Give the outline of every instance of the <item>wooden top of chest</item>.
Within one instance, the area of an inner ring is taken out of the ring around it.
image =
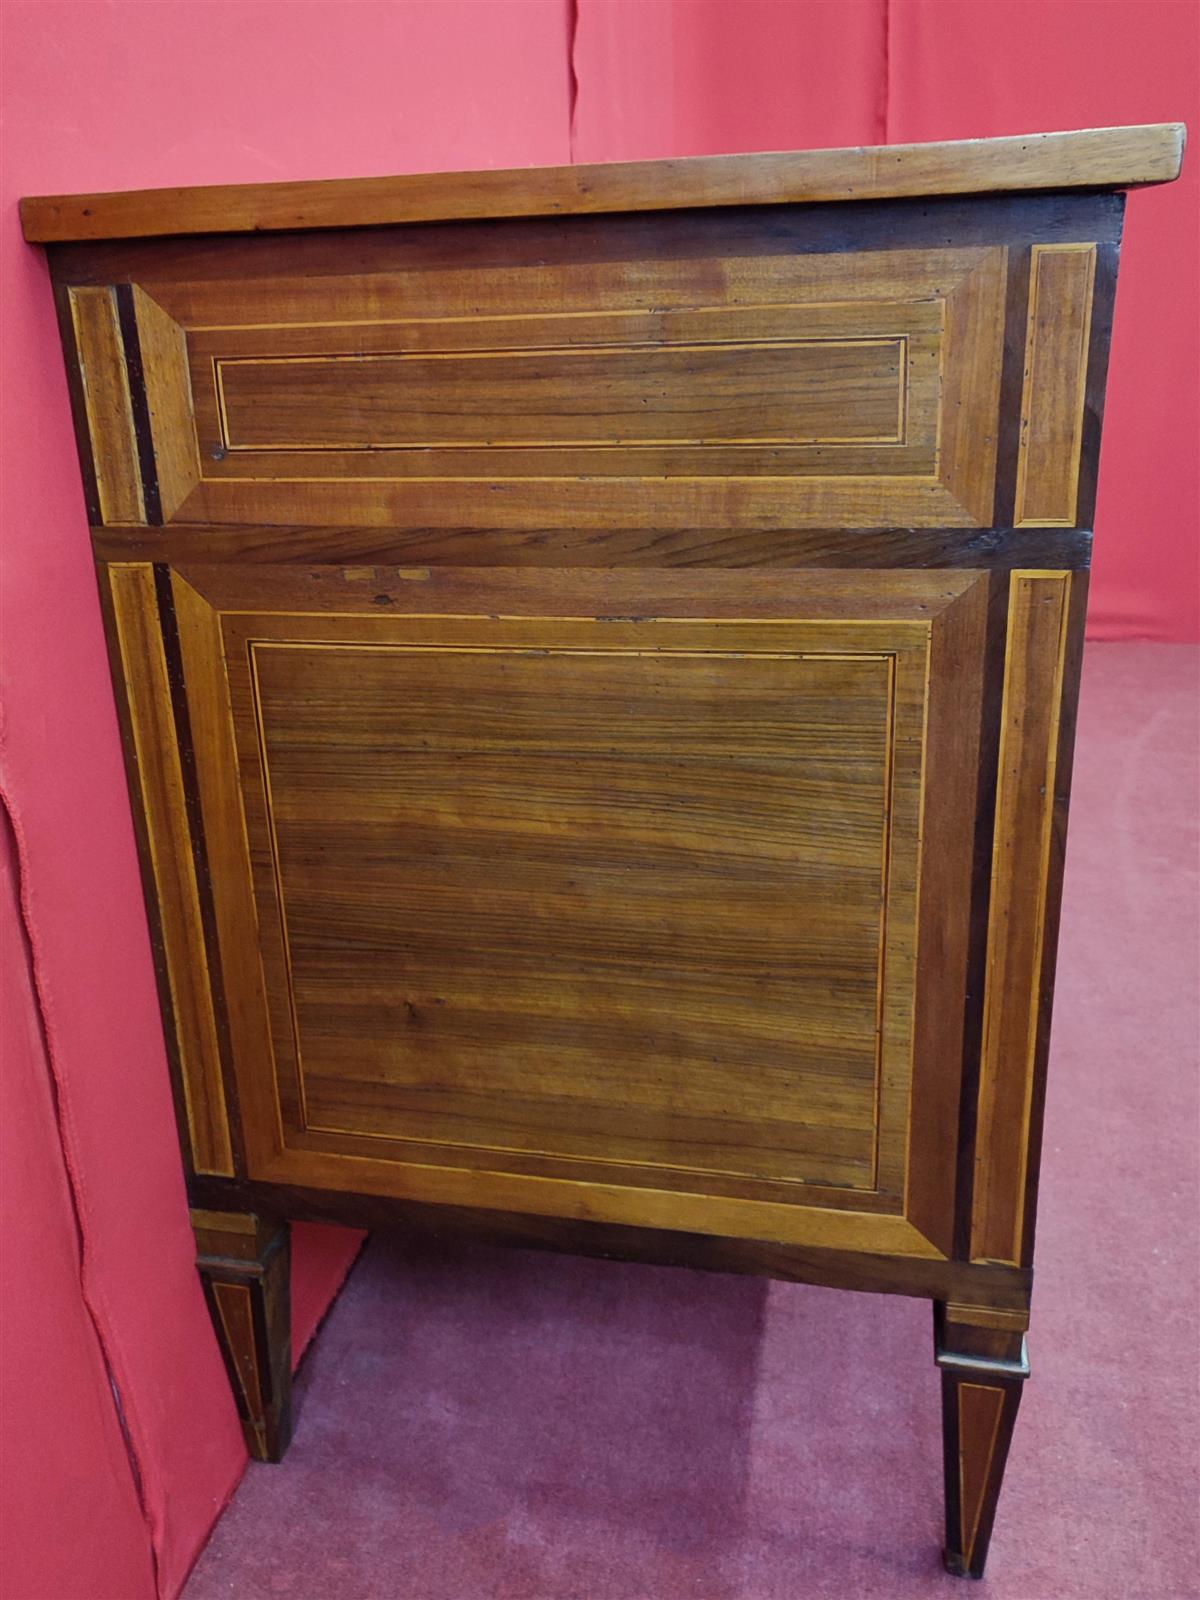
[[[1173,123],[945,142],[556,167],[165,189],[24,199],[20,206],[25,238],[32,243],[58,243],[212,233],[231,234],[391,225],[413,222],[592,214],[705,207],[788,204],[1062,189],[1118,189],[1170,181],[1179,174],[1185,137],[1183,124]]]

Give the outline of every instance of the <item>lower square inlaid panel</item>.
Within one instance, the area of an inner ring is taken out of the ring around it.
[[[874,1186],[879,973],[887,860],[893,664],[887,655],[831,660],[794,653],[266,644],[251,650],[274,858],[287,936],[302,1124],[313,1132],[370,1135],[868,1189]]]
[[[934,618],[960,601],[981,620],[976,575],[895,575],[907,592],[890,617],[886,596],[855,616],[858,574],[796,584],[795,615],[755,614],[766,595],[778,611],[781,584],[739,574],[729,615],[706,617],[697,594],[673,614],[599,613],[586,576],[561,611],[514,615],[539,595],[536,575],[490,574],[476,606],[409,582],[375,593],[349,576],[307,589],[277,572],[253,580],[282,594],[238,597],[208,611],[189,583],[176,583],[190,696],[230,699],[234,748],[223,793],[209,774],[208,807],[243,811],[257,950],[225,961],[226,982],[264,1010],[274,1065],[267,1104],[260,1069],[241,1066],[249,1159],[265,1175],[282,1158],[299,1180],[310,1169],[390,1170],[405,1191],[452,1173],[572,1186],[592,1204],[604,1189],[719,1198],[770,1208],[834,1208],[884,1220],[903,1216],[911,1146],[946,1134],[913,1104],[957,1069],[953,969],[921,1000],[919,940],[955,950],[967,907],[921,900],[923,836],[941,842],[937,870],[969,872],[969,787],[924,793],[925,775],[964,744],[953,690],[972,731],[972,680],[932,687]],[[260,998],[245,988],[261,962]]]

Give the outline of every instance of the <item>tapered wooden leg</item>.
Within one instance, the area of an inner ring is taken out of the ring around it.
[[[290,1240],[288,1226],[247,1214],[193,1210],[191,1214],[198,1250],[198,1268],[239,1411],[248,1448],[254,1459],[278,1462],[291,1440]]]
[[[1026,1353],[1021,1315],[939,1303],[935,1305],[935,1347],[937,1363],[941,1371],[946,1515],[945,1567],[954,1575],[982,1578],[1022,1387],[1029,1371]]]

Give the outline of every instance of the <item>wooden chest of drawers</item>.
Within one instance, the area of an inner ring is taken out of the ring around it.
[[[930,1297],[945,1415],[948,1565],[981,1573],[1022,1381],[1055,938],[1102,401],[1125,186],[1174,177],[1183,134],[1166,126],[907,148],[27,201],[27,237],[49,244],[123,727],[202,1272],[253,1450],[276,1457],[288,1443],[287,1218],[330,1218]]]

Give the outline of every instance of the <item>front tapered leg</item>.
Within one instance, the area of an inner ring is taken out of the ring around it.
[[[255,1460],[280,1461],[291,1440],[290,1240],[287,1225],[267,1221],[254,1215],[193,1210],[191,1215],[198,1248],[197,1265],[238,1408],[248,1449]]]
[[[938,1303],[935,1307],[935,1349],[942,1380],[943,1432],[946,1512],[945,1567],[958,1576],[982,1577],[1023,1384],[1029,1370],[1023,1332],[1011,1327],[995,1327],[995,1322],[1024,1320],[1016,1315]]]

